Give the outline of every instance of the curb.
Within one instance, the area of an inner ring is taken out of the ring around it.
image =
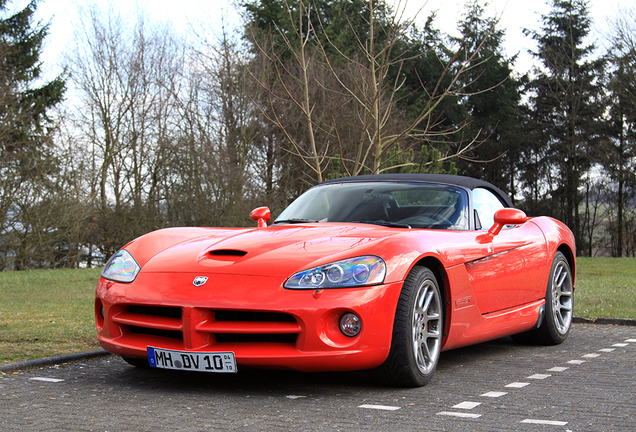
[[[636,326],[636,319],[622,319],[602,318],[592,319],[580,317],[572,317],[572,323],[593,324],[612,325],[631,326]]]
[[[102,349],[98,350],[76,353],[62,355],[42,358],[0,365],[0,372],[10,372],[20,370],[65,363],[100,357],[111,355],[110,353]]]

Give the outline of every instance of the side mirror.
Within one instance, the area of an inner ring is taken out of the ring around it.
[[[496,236],[501,230],[504,226],[509,225],[517,225],[525,223],[528,219],[527,215],[521,210],[513,208],[505,208],[497,211],[494,216],[494,223],[488,231],[491,236]]]
[[[271,217],[270,209],[267,207],[260,207],[251,211],[249,216],[252,220],[257,222],[259,228],[267,227],[267,223]]]

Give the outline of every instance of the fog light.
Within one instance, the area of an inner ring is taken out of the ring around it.
[[[349,337],[353,337],[357,336],[360,332],[361,328],[361,321],[359,317],[353,313],[348,312],[342,315],[339,322],[341,331],[344,335]]]

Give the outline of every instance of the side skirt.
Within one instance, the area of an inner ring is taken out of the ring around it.
[[[479,343],[527,331],[540,325],[545,314],[545,298],[513,308],[481,315],[476,304],[452,311],[452,319],[446,340],[442,348],[443,351]]]

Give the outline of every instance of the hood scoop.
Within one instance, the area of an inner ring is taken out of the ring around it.
[[[207,266],[230,265],[237,262],[247,254],[246,251],[235,249],[213,249],[204,251],[199,255],[198,260],[199,263]]]
[[[247,253],[246,251],[231,249],[219,249],[215,250],[208,251],[208,255],[212,258],[219,257],[232,257],[237,258],[245,256]]]

